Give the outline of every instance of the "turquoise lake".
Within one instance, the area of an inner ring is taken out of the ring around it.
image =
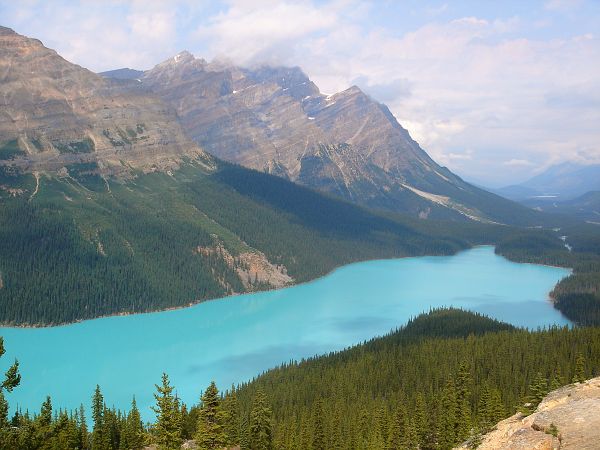
[[[7,397],[13,409],[17,404],[24,410],[37,411],[46,395],[51,395],[55,407],[77,408],[82,401],[88,406],[96,383],[101,386],[107,405],[127,409],[134,394],[145,420],[154,418],[150,406],[153,402],[154,383],[158,383],[162,372],[168,373],[180,396],[188,405],[197,402],[201,391],[214,379],[221,389],[249,379],[265,370],[283,362],[341,349],[382,334],[404,324],[409,318],[433,307],[454,306],[482,313],[518,326],[534,328],[557,324],[571,324],[549,303],[548,294],[558,281],[570,273],[567,269],[510,262],[494,253],[492,246],[471,249],[448,257],[426,257],[371,261],[345,266],[316,281],[280,290],[236,296],[207,302],[188,308],[156,313],[104,318],[60,327],[33,329],[2,328],[7,354],[1,359],[3,371],[16,356],[21,362],[22,384]]]

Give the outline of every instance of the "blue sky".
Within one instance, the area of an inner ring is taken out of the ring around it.
[[[69,60],[95,71],[124,67],[146,69],[184,49],[206,59],[225,59],[244,66],[267,64],[300,65],[325,93],[332,93],[357,84],[375,98],[387,104],[404,127],[439,162],[472,181],[495,186],[521,181],[553,164],[568,160],[586,163],[600,163],[600,0],[452,1],[390,1],[368,2],[357,0],[310,1],[238,0],[215,2],[204,0],[142,1],[0,0],[0,23],[26,35],[38,38]]]

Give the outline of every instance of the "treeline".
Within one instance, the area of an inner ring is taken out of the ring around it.
[[[514,261],[546,264],[572,268],[574,272],[568,277],[560,281],[551,293],[554,305],[558,309],[567,317],[579,325],[600,326],[600,227],[592,224],[582,224],[566,227],[557,231],[540,231],[534,235],[530,232],[517,232],[499,240],[496,251]],[[557,237],[565,235],[564,242]],[[571,246],[570,250],[566,248],[565,244]]]
[[[213,382],[203,393],[198,404],[190,407],[181,403],[165,374],[156,388],[156,421],[143,425],[134,399],[130,411],[122,412],[107,408],[99,388],[91,395],[92,426],[88,430],[83,409],[73,412],[53,411],[49,398],[36,414],[19,412],[11,419],[0,407],[0,448],[23,449],[51,448],[118,449],[137,449],[152,443],[163,449],[175,449],[191,438],[200,449],[238,448],[255,450],[278,449],[318,450],[333,449],[431,449],[444,450],[466,440],[476,444],[478,438],[498,421],[520,409],[526,413],[532,411],[546,393],[562,385],[596,376],[600,373],[600,328],[553,328],[535,331],[523,330],[471,313],[446,308],[421,315],[396,332],[341,352],[285,365],[267,372],[250,382],[221,394]]]

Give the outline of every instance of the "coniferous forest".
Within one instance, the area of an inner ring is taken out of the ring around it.
[[[199,396],[196,405],[183,405],[176,396],[176,388],[165,373],[156,386],[155,421],[143,424],[134,397],[128,411],[114,410],[98,385],[77,411],[64,411],[48,397],[38,411],[17,411],[9,416],[10,391],[19,388],[20,378],[17,364],[10,367],[0,390],[0,449],[139,449],[151,444],[160,449],[176,449],[192,438],[200,449],[242,448],[255,450],[272,449],[447,449],[468,439],[475,446],[480,435],[488,430],[499,420],[520,411],[526,414],[534,409],[546,393],[563,385],[584,380],[600,373],[600,328],[556,328],[527,331],[476,314],[453,309],[440,309],[419,316],[397,331],[343,351],[281,366],[266,372],[250,382],[220,391],[213,382]]]
[[[570,268],[574,271],[570,276],[562,280],[556,285],[551,294],[555,307],[571,320],[581,325],[594,326],[600,326],[600,236],[597,225],[588,224],[568,225],[557,232],[546,231],[533,235],[529,233],[515,232],[499,240],[496,248],[496,252],[514,261],[553,265]],[[564,236],[564,240],[557,239],[557,235]],[[570,249],[565,247],[566,242]]]
[[[284,266],[295,282],[303,282],[323,275],[341,265],[366,259],[429,255],[448,255],[477,244],[495,244],[499,253],[513,260],[557,265],[574,268],[574,275],[560,283],[554,293],[557,308],[574,321],[587,325],[600,323],[600,301],[599,296],[600,252],[596,230],[593,225],[570,225],[559,231],[515,228],[490,224],[423,221],[386,213],[371,211],[294,184],[280,178],[220,162],[219,170],[210,174],[191,161],[171,176],[160,173],[141,175],[130,181],[107,184],[97,176],[72,167],[68,177],[42,176],[38,194],[32,199],[5,197],[1,199],[0,233],[0,323],[8,325],[53,325],[121,313],[137,313],[174,307],[234,293],[270,288],[266,283],[244,283],[234,266],[216,252],[202,253],[198,248],[214,248],[219,244],[234,257],[244,252],[263,252],[271,263]],[[34,183],[31,175],[10,176],[0,170],[0,179],[20,186]],[[568,251],[559,237],[566,234],[573,251]]]
[[[453,237],[445,231],[424,232],[416,222],[398,217],[389,218],[274,177],[223,163],[221,171],[212,174],[191,163],[172,176],[161,173],[141,175],[133,181],[111,184],[109,192],[103,181],[74,171],[67,177],[41,176],[39,192],[32,200],[8,197],[0,199],[0,323],[11,325],[52,325],[113,314],[153,311],[241,292],[271,287],[260,283],[244,285],[234,265],[230,264],[217,252],[202,252],[197,249],[221,246],[234,257],[244,252],[263,252],[272,264],[284,266],[295,282],[306,281],[325,274],[340,265],[366,259],[431,254],[447,255],[469,246],[472,241]]]

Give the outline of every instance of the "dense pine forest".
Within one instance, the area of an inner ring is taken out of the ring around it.
[[[496,252],[514,261],[553,265],[572,268],[574,272],[568,277],[560,281],[551,294],[555,307],[571,320],[581,325],[600,326],[600,227],[593,224],[567,225],[560,229],[552,231],[546,230],[534,234],[529,231],[515,232],[498,240]],[[564,241],[560,237],[564,237]]]
[[[266,449],[447,449],[468,439],[475,445],[479,435],[518,409],[525,413],[530,412],[547,392],[562,385],[600,375],[600,328],[553,328],[528,332],[475,314],[453,309],[441,309],[419,316],[395,332],[343,351],[299,362],[290,363],[269,371],[250,382],[220,393],[214,382],[202,392],[197,405],[184,405],[177,399],[176,390],[165,373],[156,386],[156,421],[143,425],[134,398],[128,411],[114,410],[98,386],[78,411],[65,411],[53,405],[49,397],[37,411],[19,411],[9,418],[7,401],[12,390],[19,388],[18,366],[10,367],[0,390],[0,449],[137,449],[153,444],[162,449],[177,449],[186,440],[194,439],[200,449],[216,449],[239,446],[243,449],[261,450]],[[90,421],[86,420],[86,411],[91,411]]]
[[[4,191],[0,195],[0,322],[6,325],[52,325],[113,314],[144,312],[178,306],[234,293],[270,288],[268,284],[240,278],[238,263],[232,264],[217,252],[200,252],[198,248],[216,248],[219,244],[234,257],[245,252],[263,252],[272,264],[284,266],[295,282],[303,282],[325,274],[343,264],[366,259],[426,255],[448,255],[477,244],[497,244],[497,251],[513,260],[554,264],[575,268],[575,275],[559,285],[555,292],[556,306],[577,323],[589,324],[600,323],[600,303],[598,296],[598,258],[597,227],[572,226],[562,231],[526,229],[487,224],[425,221],[371,211],[327,196],[272,176],[221,162],[216,171],[209,171],[199,163],[189,162],[171,175],[164,173],[140,174],[136,178],[120,182],[104,180],[94,172],[95,168],[72,165],[63,176],[39,175],[38,193],[27,198]],[[17,189],[35,190],[35,176],[12,173],[5,166],[0,172],[0,181]],[[560,233],[567,234],[574,251],[569,252],[559,238]]]
[[[420,229],[416,221],[384,217],[348,203],[336,200],[278,178],[223,163],[215,173],[196,163],[190,163],[171,175],[163,173],[141,174],[135,179],[121,182],[107,181],[78,165],[63,176],[40,175],[38,192],[34,197],[12,196],[3,191],[0,205],[0,323],[13,325],[32,324],[51,325],[125,312],[141,312],[168,308],[239,292],[268,288],[268,284],[241,279],[235,264],[230,264],[217,252],[201,252],[199,248],[216,248],[219,244],[234,257],[244,252],[263,252],[272,264],[284,266],[294,281],[301,282],[323,275],[340,265],[364,259],[430,254],[450,254],[469,245],[467,239],[457,239],[444,232],[429,233]],[[33,190],[36,183],[32,175],[12,175],[0,167],[0,181]]]

